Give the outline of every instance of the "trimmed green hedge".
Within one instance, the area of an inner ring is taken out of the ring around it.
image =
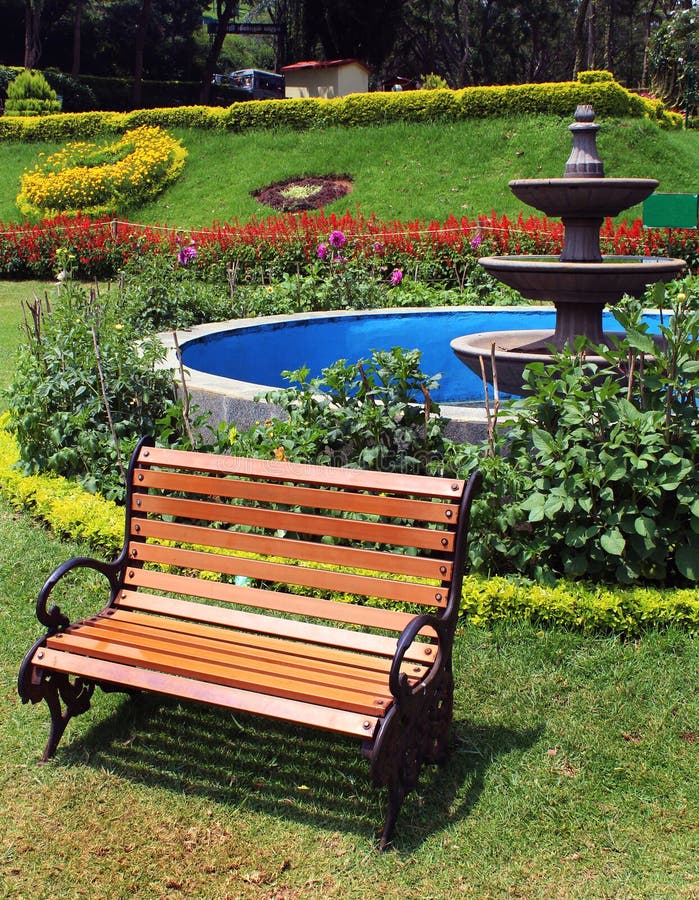
[[[426,91],[355,94],[332,99],[310,98],[235,103],[226,108],[195,106],[138,110],[126,113],[96,112],[52,115],[29,121],[7,116],[0,119],[0,141],[60,141],[122,131],[142,125],[215,129],[243,132],[248,130],[279,128],[298,130],[334,125],[347,127],[378,125],[394,122],[457,121],[495,116],[538,113],[554,114],[570,118],[578,104],[592,104],[598,117],[647,117],[665,126],[678,127],[683,123],[681,116],[667,111],[661,102],[645,99],[613,81],[594,80],[587,83],[575,82],[502,86],[470,87],[455,91],[446,89]]]
[[[486,626],[501,620],[527,620],[539,625],[571,628],[588,632],[611,632],[629,636],[638,635],[645,630],[673,625],[685,628],[691,634],[699,634],[699,589],[616,588],[563,581],[551,587],[497,577],[487,579],[469,576],[464,583],[461,613],[464,620],[477,625]],[[46,475],[24,476],[14,467],[19,458],[17,446],[7,428],[9,420],[7,415],[0,417],[0,490],[11,505],[29,513],[63,537],[85,540],[101,553],[114,557],[122,545],[124,530],[124,510],[99,496],[87,493],[75,483],[56,476]]]

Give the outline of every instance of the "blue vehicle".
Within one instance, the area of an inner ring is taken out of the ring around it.
[[[283,75],[255,69],[243,69],[224,75],[215,75],[213,80],[215,84],[226,88],[226,96],[230,96],[234,100],[284,99],[285,93],[285,79]]]

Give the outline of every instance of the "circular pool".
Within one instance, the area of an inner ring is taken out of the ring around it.
[[[353,362],[369,356],[373,350],[389,350],[394,347],[422,350],[422,371],[429,375],[441,374],[440,386],[432,395],[441,404],[483,404],[483,382],[461,363],[450,348],[450,341],[456,336],[486,331],[554,330],[556,313],[552,307],[513,307],[509,308],[451,307],[452,308],[335,313],[315,313],[234,321],[198,327],[180,336],[183,362],[188,371],[230,380],[238,385],[248,384],[258,393],[266,388],[290,386],[281,373],[307,367],[312,377],[319,376],[324,368],[341,359]],[[604,313],[604,328],[612,331],[616,324],[611,313]],[[659,316],[651,314],[648,318],[651,331],[657,332]]]

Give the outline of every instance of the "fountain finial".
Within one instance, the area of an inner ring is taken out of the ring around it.
[[[594,111],[591,105],[581,104],[576,109],[574,117],[576,121],[567,128],[573,135],[573,148],[564,170],[564,177],[589,178],[604,177],[604,168],[596,147],[596,135],[600,126],[594,122]]]

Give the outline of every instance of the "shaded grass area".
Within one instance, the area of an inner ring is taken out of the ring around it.
[[[374,849],[374,834],[383,817],[383,797],[369,786],[367,768],[354,741],[196,706],[96,692],[91,711],[72,721],[55,760],[43,768],[35,765],[47,736],[46,706],[21,707],[14,689],[20,659],[40,632],[33,610],[35,594],[51,566],[87,548],[63,544],[0,502],[0,810],[0,896],[71,896],[364,898],[379,893],[388,898],[521,897],[697,897],[699,890],[696,849],[699,832],[699,744],[699,644],[680,632],[651,633],[634,643],[519,625],[459,631],[455,652],[456,699],[454,748],[445,770],[425,769],[419,791],[407,800],[397,828],[396,852],[380,855]],[[98,607],[98,595],[92,590],[88,612]]]
[[[172,129],[190,152],[182,177],[156,200],[128,213],[127,217],[145,223],[166,223],[185,228],[273,214],[273,210],[258,204],[249,192],[275,182],[294,177],[346,173],[354,177],[354,191],[329,206],[328,211],[362,211],[386,220],[443,220],[451,214],[473,216],[493,210],[516,217],[523,207],[506,186],[511,178],[560,177],[572,145],[565,120],[552,116],[528,116],[443,124],[397,124],[368,128],[328,128],[304,132],[262,131],[238,135],[191,129]],[[658,177],[661,191],[696,191],[696,159],[699,152],[699,132],[667,132],[641,120],[603,121],[598,143],[608,176]],[[17,221],[18,215],[14,202],[22,172],[36,163],[39,153],[55,151],[58,145],[0,144],[0,165],[4,174],[0,190],[0,221]],[[624,214],[630,219],[641,213],[639,207]]]

